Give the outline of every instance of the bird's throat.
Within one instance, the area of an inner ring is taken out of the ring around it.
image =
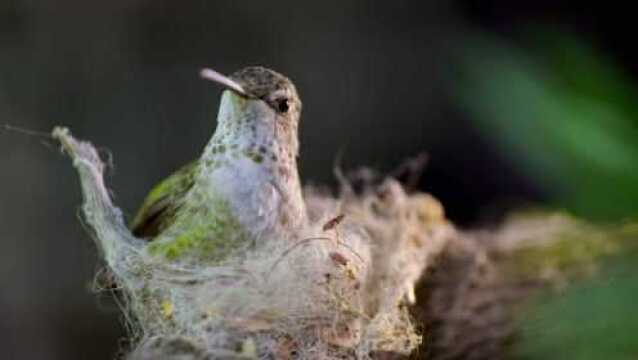
[[[290,230],[300,227],[305,221],[305,207],[301,193],[295,150],[270,139],[246,138],[227,136],[219,136],[215,135],[208,145],[201,158],[197,184],[202,187],[207,187],[227,200],[240,221],[254,237],[263,237],[269,235],[279,236],[290,233]]]

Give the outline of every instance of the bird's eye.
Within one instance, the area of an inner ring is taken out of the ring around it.
[[[286,113],[289,109],[289,100],[286,98],[280,98],[276,100],[275,103],[277,110],[281,113]]]

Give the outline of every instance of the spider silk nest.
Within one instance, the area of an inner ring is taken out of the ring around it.
[[[83,214],[108,269],[126,301],[121,304],[133,344],[128,359],[367,359],[379,352],[410,353],[420,344],[421,338],[410,319],[407,306],[415,301],[414,287],[421,275],[454,232],[437,200],[426,194],[407,194],[398,182],[388,179],[379,186],[369,186],[359,193],[354,192],[346,185],[338,198],[307,188],[305,199],[311,221],[295,242],[273,240],[238,253],[218,265],[180,265],[148,254],[146,241],[134,237],[127,228],[120,210],[113,205],[103,179],[104,165],[91,143],[75,140],[66,128],[55,128],[53,134],[71,158],[80,178],[84,200]]]

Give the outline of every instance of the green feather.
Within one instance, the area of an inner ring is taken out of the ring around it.
[[[194,161],[184,166],[155,186],[148,194],[137,213],[129,225],[134,235],[152,240],[171,224],[174,220],[179,209],[182,205],[185,197],[188,192],[194,185],[194,178],[198,168],[199,161]]]
[[[175,260],[187,255],[198,259],[216,262],[224,259],[235,249],[246,243],[247,238],[242,227],[230,210],[227,202],[218,197],[207,200],[206,205],[189,202],[185,204],[175,217],[170,227],[149,245],[149,253],[156,255],[160,255],[170,260]]]
[[[242,227],[233,214],[226,200],[216,195],[208,189],[203,191],[208,195],[201,194],[202,189],[195,186],[195,176],[198,170],[199,160],[186,165],[155,186],[150,192],[130,224],[133,234],[153,241],[148,248],[151,254],[162,256],[169,260],[180,259],[187,255],[192,257],[214,261],[222,260],[233,250],[246,243],[247,237]]]

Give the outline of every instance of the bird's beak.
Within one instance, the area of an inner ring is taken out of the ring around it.
[[[209,68],[205,68],[200,71],[200,76],[205,79],[212,81],[221,85],[228,89],[229,89],[243,96],[249,96],[240,84],[229,78]]]

